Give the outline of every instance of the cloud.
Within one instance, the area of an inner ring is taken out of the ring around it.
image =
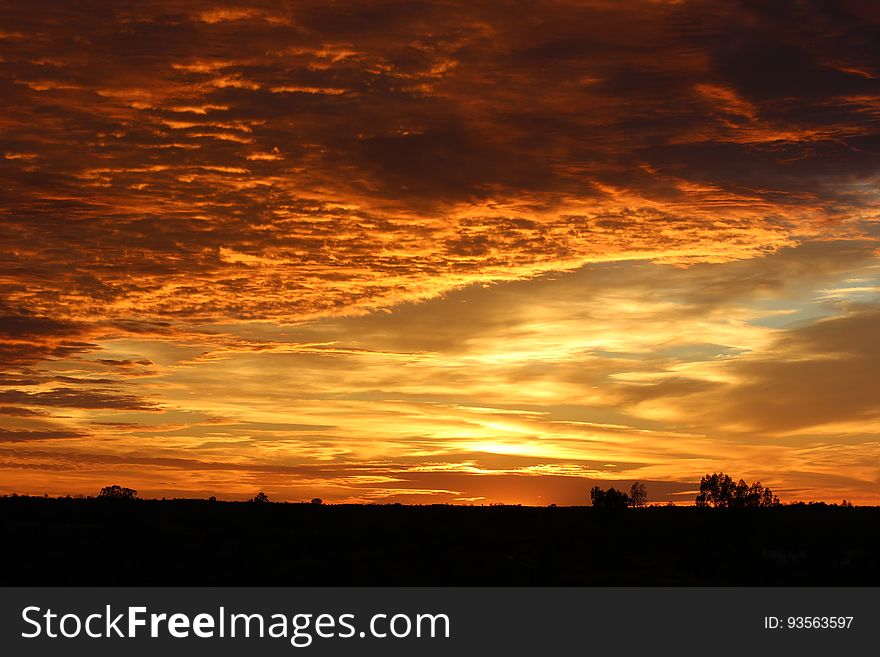
[[[97,409],[137,410],[145,411],[158,410],[155,403],[133,395],[121,394],[113,391],[97,389],[85,390],[77,390],[65,388],[59,388],[47,391],[31,393],[17,390],[7,390],[0,392],[0,402],[13,404],[70,408]]]
[[[880,403],[875,392],[880,386],[880,349],[875,338],[880,330],[880,311],[875,307],[854,312],[846,316],[827,319],[786,333],[765,352],[743,360],[731,367],[735,382],[718,390],[703,401],[715,409],[718,421],[742,428],[766,432],[804,432],[823,425],[850,425],[857,432],[859,425],[880,420]]]
[[[0,317],[0,363],[11,373],[17,370],[22,376],[21,381],[25,383],[34,376],[26,368],[36,362],[48,359],[69,357],[92,350],[95,345],[86,341],[91,336],[88,324],[29,314],[8,314],[4,312]],[[4,303],[0,308],[0,312],[6,311]],[[16,385],[14,380],[10,379],[7,384]]]
[[[0,428],[0,443],[32,442],[37,441],[74,438],[81,438],[83,434],[73,431],[54,431],[50,430],[46,431],[38,430],[12,430]]]
[[[860,229],[844,219],[872,201],[877,82],[871,56],[877,22],[857,4],[835,11],[813,1],[790,10],[798,20],[747,1],[708,11],[705,3],[543,3],[529,10],[542,18],[539,30],[491,4],[383,3],[375,5],[299,3],[294,19],[270,2],[186,11],[158,0],[133,7],[79,6],[60,24],[47,12],[7,12],[3,22],[28,39],[3,39],[0,78],[11,109],[5,116],[0,173],[8,183],[4,215],[5,291],[10,303],[48,317],[163,317],[167,319],[277,318],[289,321],[329,314],[353,313],[426,297],[475,281],[514,280],[591,261],[639,257],[718,261],[757,256],[821,232],[829,219],[856,237]],[[744,65],[758,56],[765,65]]]
[[[68,336],[76,333],[79,326],[74,323],[61,321],[47,317],[23,315],[5,315],[0,317],[0,333],[7,339],[21,339],[48,336]]]
[[[85,486],[120,464],[148,488],[245,490],[271,474],[279,491],[328,493],[338,499],[468,499],[513,490],[514,477],[536,487],[537,471],[570,492],[587,479],[622,481],[637,476],[682,487],[704,467],[763,468],[790,490],[811,491],[843,466],[835,491],[863,491],[872,480],[875,368],[878,139],[878,16],[863,3],[802,2],[782,8],[759,2],[542,2],[507,6],[482,2],[298,2],[293,9],[270,1],[216,6],[152,0],[134,5],[90,2],[0,8],[0,90],[7,104],[0,121],[0,296],[0,398],[9,432],[65,432],[29,415],[60,407],[71,417],[70,454],[11,457],[22,485],[39,486],[39,468],[61,472],[58,486]],[[189,484],[182,452],[197,463],[199,481]],[[526,459],[485,469],[486,455]],[[126,449],[143,461],[114,461]]]
[[[0,409],[0,415],[15,416],[25,417],[42,416],[46,415],[46,413],[42,411],[38,411],[26,408],[7,406],[2,406]]]

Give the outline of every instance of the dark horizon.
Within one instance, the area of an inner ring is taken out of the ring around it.
[[[0,498],[0,559],[16,566],[0,570],[0,585],[247,586],[870,586],[880,584],[880,510],[876,507],[838,507],[821,504],[785,505],[760,509],[709,509],[655,506],[617,511],[585,507],[557,507],[370,504],[251,503],[198,500],[151,500],[119,501],[30,497]]]

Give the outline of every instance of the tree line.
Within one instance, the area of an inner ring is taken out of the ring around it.
[[[695,506],[706,508],[760,508],[780,505],[779,497],[774,496],[770,488],[765,487],[758,481],[750,485],[742,479],[735,483],[729,475],[722,473],[712,473],[701,478],[699,492],[695,499]],[[590,491],[591,506],[601,509],[616,510],[631,507],[641,507],[647,505],[647,490],[644,484],[637,481],[632,484],[629,494],[612,488],[605,490],[595,485]]]
[[[759,480],[749,485],[743,478],[735,483],[731,476],[724,473],[714,473],[703,476],[700,481],[699,491],[694,500],[695,507],[705,508],[763,508],[779,506],[782,502],[774,495],[769,487],[764,487]],[[598,509],[616,510],[634,507],[644,507],[648,504],[647,488],[644,483],[637,481],[630,486],[629,493],[612,487],[606,490],[594,485],[589,494],[592,506]],[[136,490],[118,485],[102,487],[98,499],[133,500],[138,499]],[[258,503],[269,503],[269,497],[261,490],[250,501]],[[324,502],[319,498],[313,498],[311,504],[320,505]],[[842,506],[849,507],[853,504],[844,500]],[[217,501],[212,495],[211,501]]]
[[[629,507],[641,507],[647,505],[647,490],[645,485],[640,482],[634,482],[631,487],[629,494],[623,491],[619,491],[612,487],[607,490],[603,490],[600,486],[594,486],[590,492],[591,503],[593,507],[612,510],[623,509]]]

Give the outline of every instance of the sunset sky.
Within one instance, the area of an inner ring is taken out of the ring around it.
[[[646,482],[650,500],[692,502],[701,475],[718,470],[768,485],[783,500],[880,502],[880,5],[869,0],[742,1],[311,1],[235,3],[33,1],[0,5],[0,493],[94,494],[108,483],[133,487],[144,497],[190,496],[246,499],[263,489],[273,500],[346,502],[584,504],[590,487]]]

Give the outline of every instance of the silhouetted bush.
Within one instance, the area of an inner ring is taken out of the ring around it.
[[[261,491],[254,496],[251,501],[257,503],[265,503],[269,502],[269,497],[265,492]]]

